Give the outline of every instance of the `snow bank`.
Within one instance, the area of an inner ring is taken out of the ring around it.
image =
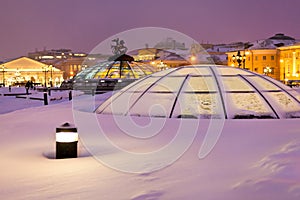
[[[205,134],[209,124],[209,120],[201,120],[201,124],[198,134],[190,148],[173,164],[161,170],[155,172],[140,174],[125,173],[114,170],[93,158],[82,145],[84,138],[79,141],[79,157],[74,159],[53,159],[55,152],[55,128],[65,122],[73,122],[72,104],[68,101],[57,104],[24,109],[0,115],[0,155],[1,159],[0,172],[0,199],[16,200],[23,199],[105,199],[109,200],[122,199],[140,200],[151,199],[207,199],[212,200],[229,199],[233,200],[248,199],[263,200],[267,199],[278,200],[286,199],[291,200],[298,200],[300,196],[300,146],[299,119],[279,120],[229,120],[225,123],[221,137],[214,149],[206,158],[200,160],[197,156]],[[99,121],[101,126],[105,126],[106,133],[113,142],[123,148],[136,152],[147,152],[163,146],[174,137],[174,132],[166,130],[160,134],[148,140],[138,140],[123,134],[121,129],[113,128],[113,121]],[[126,166],[129,162],[104,147],[100,146],[101,150],[106,152],[107,156],[113,159],[118,159]],[[105,120],[106,116],[102,115],[98,118]],[[175,121],[180,119],[171,119]],[[89,111],[88,107],[85,111]]]

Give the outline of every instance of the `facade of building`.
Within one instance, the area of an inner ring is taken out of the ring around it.
[[[279,62],[279,57],[278,50],[276,49],[247,49],[249,50],[236,51],[227,53],[228,57],[228,66],[230,66],[242,68],[261,74],[265,74],[269,76],[278,80],[280,80],[280,70],[278,66]],[[241,55],[238,55],[238,51],[239,53]],[[239,65],[239,61],[240,59],[240,63]]]
[[[158,71],[170,68],[172,68],[191,64],[190,62],[183,57],[173,52],[167,50],[152,48],[143,48],[145,49],[141,49],[134,51],[128,53],[135,59],[133,60],[146,63],[149,63],[156,68],[157,68]]]
[[[280,47],[278,48],[280,57],[279,63],[280,67],[280,71],[282,72],[280,75],[280,80],[284,80],[285,82],[298,80],[299,82],[300,78],[300,43],[298,43],[290,46]]]
[[[1,71],[2,75],[0,79],[0,83],[6,86],[13,85],[24,85],[27,81],[31,81],[38,85],[43,85],[48,87],[52,85],[53,86],[59,86],[63,80],[63,71],[60,70],[51,65],[41,62],[35,60],[27,57],[21,57],[1,64]]]
[[[28,53],[28,57],[39,61],[51,60],[55,60],[64,59],[75,57],[84,57],[88,56],[84,53],[80,52],[81,53],[76,53],[74,52],[70,49],[55,49],[47,50],[45,49],[41,51],[36,50],[35,52],[30,52]]]
[[[264,40],[258,40],[252,43],[248,43],[247,47],[240,50],[231,51],[226,53],[227,55],[227,64],[230,66],[242,68],[247,69],[254,72],[267,75],[282,82],[286,83],[288,79],[296,80],[299,75],[299,65],[297,60],[300,55],[299,50],[297,51],[300,47],[299,45],[295,45],[295,39],[280,33]]]
[[[28,57],[56,67],[58,69],[62,70],[63,72],[63,78],[66,79],[71,79],[85,67],[82,63],[84,62],[87,57],[86,53],[79,52],[79,53],[74,52],[70,49],[55,49],[47,50],[45,49],[41,51],[37,51],[28,53]]]

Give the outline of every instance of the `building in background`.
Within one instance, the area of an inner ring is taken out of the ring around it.
[[[45,49],[41,51],[35,50],[37,51],[28,53],[28,57],[45,63],[49,65],[51,65],[63,71],[63,77],[66,81],[66,79],[71,79],[84,68],[87,67],[82,64],[85,60],[87,58],[87,54],[82,52],[74,52],[70,49],[55,49],[47,50]]]
[[[273,36],[267,39],[263,40],[258,40],[254,42],[250,43],[245,43],[243,48],[235,49],[237,50],[227,52],[227,65],[235,67],[243,68],[260,74],[264,74],[281,81],[284,82],[284,71],[283,71],[280,63],[282,54],[280,52],[283,47],[292,45],[296,43],[296,40],[293,38],[280,33]]]
[[[184,58],[184,57],[188,57],[185,54],[182,58],[182,56],[175,53],[177,51],[173,52],[168,50],[153,48],[143,48],[145,49],[140,49],[132,51],[127,54],[131,55],[134,59],[135,61],[152,64],[151,65],[153,66],[159,71],[170,68],[182,66],[191,64],[188,60]],[[188,50],[187,53],[188,55]]]
[[[279,52],[279,57],[280,57],[279,61],[280,71],[282,72],[280,75],[280,80],[284,80],[287,84],[287,82],[298,81],[300,80],[300,43],[296,43],[296,44],[288,46],[280,47],[278,48]]]
[[[1,64],[1,75],[0,82],[6,86],[11,85],[24,85],[27,81],[31,81],[37,85],[43,85],[48,87],[53,86],[59,86],[63,81],[63,71],[51,65],[26,57],[21,57]]]

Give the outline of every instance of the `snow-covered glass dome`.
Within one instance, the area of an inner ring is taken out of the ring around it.
[[[96,113],[101,114],[109,114],[120,115],[157,117],[174,118],[210,118],[241,119],[296,118],[300,117],[300,95],[292,89],[277,81],[267,76],[260,75],[250,71],[226,66],[206,65],[199,66],[187,66],[170,69],[152,74],[137,81],[131,84],[117,92],[109,99],[97,108]]]

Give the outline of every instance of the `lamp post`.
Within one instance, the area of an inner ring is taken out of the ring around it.
[[[46,81],[47,77],[47,66],[45,66],[43,67],[44,71],[44,87],[47,87],[47,79]]]
[[[52,79],[53,67],[52,65],[49,66],[50,70],[50,87],[54,86],[53,85]]]
[[[280,59],[280,62],[283,66],[283,80],[284,84],[287,84],[288,79],[287,79],[286,75],[286,71],[285,60],[284,59]]]
[[[240,67],[241,69],[242,63],[243,65],[243,69],[245,69],[245,64],[246,56],[245,52],[244,55],[241,55],[241,52],[239,51],[238,50],[237,55],[233,55],[232,59],[234,63],[236,59],[237,62],[238,64],[239,69]]]
[[[272,73],[272,68],[271,68],[268,66],[263,69],[264,74],[268,76],[268,74]]]
[[[5,69],[4,65],[2,65],[2,70],[3,79],[2,82],[3,80],[2,84],[4,88],[5,86]]]
[[[236,59],[237,57],[238,67],[241,68],[243,62],[243,68],[245,68],[245,64],[246,56],[245,54],[243,55],[242,56],[239,50],[237,53]]]

